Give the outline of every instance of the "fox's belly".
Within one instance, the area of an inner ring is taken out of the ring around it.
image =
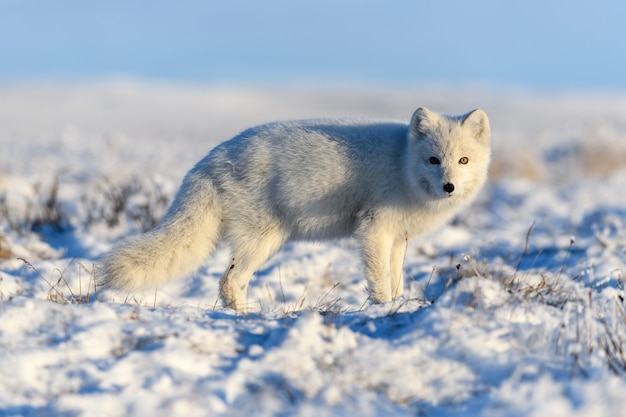
[[[354,234],[355,226],[355,218],[349,215],[335,214],[300,216],[289,220],[289,240],[320,240],[349,237]]]

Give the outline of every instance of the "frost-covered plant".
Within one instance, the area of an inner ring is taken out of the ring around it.
[[[543,311],[543,316],[556,317],[558,325],[550,329],[538,325],[535,338],[548,341],[554,345],[554,351],[572,362],[572,371],[587,376],[598,361],[603,362],[616,376],[626,377],[626,313],[623,290],[619,284],[617,288],[607,288],[605,294],[578,281],[579,277],[565,274],[566,264],[574,240],[572,239],[561,264],[552,270],[535,268],[521,272],[518,265],[509,265],[496,262],[478,261],[467,255],[463,255],[463,263],[456,264],[456,268],[440,271],[447,279],[442,298],[446,291],[456,310],[460,310],[465,314],[477,314],[481,317],[474,320],[479,326],[488,326],[496,311]],[[525,249],[520,257],[530,256]],[[619,275],[621,271],[614,271]]]
[[[103,222],[109,227],[115,227],[121,224],[137,225],[141,231],[146,231],[154,227],[164,214],[170,202],[169,196],[158,184],[135,177],[124,181],[114,181],[105,176],[95,183],[93,188],[84,194],[82,198],[85,214],[85,221],[87,225]]]

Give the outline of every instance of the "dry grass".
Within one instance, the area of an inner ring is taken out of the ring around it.
[[[615,173],[626,170],[626,139],[619,141],[606,139],[601,136],[595,136],[562,144],[552,149],[536,150],[532,148],[526,149],[515,149],[507,148],[494,151],[489,173],[490,179],[514,178],[532,181],[542,181],[559,182],[569,179],[575,179],[581,176],[590,176],[602,178]]]
[[[585,172],[596,177],[604,177],[618,171],[626,170],[626,138],[618,145],[614,142],[610,142],[601,138],[585,142],[582,148],[581,157],[581,164]]]
[[[20,212],[16,211],[7,192],[0,194],[0,224],[5,224],[9,230],[22,235],[32,232],[37,232],[46,228],[52,228],[57,231],[63,231],[80,225],[89,226],[98,223],[104,223],[109,227],[114,227],[123,222],[127,224],[136,225],[143,231],[153,228],[164,214],[171,199],[157,184],[134,177],[122,182],[114,182],[105,176],[86,186],[81,197],[76,201],[60,201],[59,192],[62,186],[57,176],[48,186],[38,182],[32,185],[32,197],[22,197],[23,201],[18,202],[24,207]]]
[[[16,210],[14,199],[6,192],[0,194],[0,224],[6,225],[7,229],[11,231],[16,232],[21,236],[33,231],[37,231],[49,226],[58,231],[62,231],[67,225],[67,216],[59,199],[59,182],[57,177],[54,177],[51,183],[47,186],[40,182],[37,182],[32,185],[32,193],[22,197],[22,201],[18,202],[22,206],[20,211]]]
[[[519,152],[509,153],[495,153],[489,171],[489,178],[494,179],[500,179],[506,177],[520,178],[532,181],[537,181],[545,179],[548,175],[548,171],[538,156],[534,155],[530,152],[520,150]]]
[[[78,288],[73,288],[65,277],[66,269],[74,262],[72,261],[62,269],[56,268],[51,272],[48,278],[42,273],[30,262],[23,258],[17,258],[21,261],[32,271],[36,273],[48,286],[47,300],[61,304],[86,304],[93,300],[97,299],[97,288],[95,278],[95,267],[90,269],[79,262],[76,264],[78,269]],[[87,283],[83,287],[84,275],[88,276]]]
[[[342,298],[336,294],[336,290],[340,287],[341,283],[333,281],[330,276],[330,263],[320,279],[316,279],[326,291],[314,299],[309,299],[308,290],[306,286],[296,301],[292,303],[288,302],[283,289],[282,278],[282,274],[279,267],[279,286],[280,294],[276,298],[267,284],[266,287],[266,298],[257,300],[261,313],[273,315],[277,314],[283,317],[290,316],[302,310],[316,311],[323,315],[332,314],[339,314],[348,310],[346,306],[342,304]],[[213,308],[216,308],[219,300],[217,300]]]
[[[137,225],[142,232],[153,228],[164,214],[170,202],[169,196],[155,183],[135,177],[123,182],[116,182],[105,176],[93,184],[93,189],[85,193],[81,199],[86,217],[84,221],[89,225],[103,222],[109,227],[114,227],[124,222]]]
[[[5,259],[12,259],[14,256],[6,237],[2,235],[0,235],[0,260]]]

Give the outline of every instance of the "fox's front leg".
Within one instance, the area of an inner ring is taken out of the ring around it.
[[[391,249],[390,260],[390,274],[391,298],[394,300],[402,296],[404,287],[403,274],[403,267],[408,238],[407,238],[406,234],[396,239],[393,242]]]
[[[371,300],[375,303],[384,303],[392,300],[392,291],[390,275],[391,250],[393,245],[393,238],[382,230],[375,230],[370,229],[361,236],[361,251],[366,270]]]

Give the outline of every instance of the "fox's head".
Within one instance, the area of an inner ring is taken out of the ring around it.
[[[486,113],[479,109],[460,116],[448,116],[436,114],[425,108],[419,108],[414,112],[409,127],[407,157],[407,165],[411,182],[411,187],[419,193],[430,198],[461,198],[474,196],[486,180],[490,159],[490,127]]]

